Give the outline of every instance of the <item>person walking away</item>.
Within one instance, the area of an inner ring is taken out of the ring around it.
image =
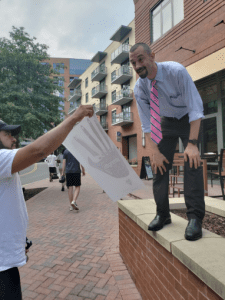
[[[203,103],[196,87],[185,67],[174,61],[155,63],[155,55],[146,43],[138,43],[130,48],[130,61],[134,69],[139,76],[134,88],[134,93],[143,130],[149,143],[149,154],[152,167],[154,173],[153,178],[153,191],[157,209],[156,216],[148,226],[148,230],[155,231],[162,229],[164,225],[171,223],[168,189],[169,185],[169,171],[172,167],[173,159],[176,146],[180,137],[184,147],[184,196],[187,209],[188,225],[185,231],[185,238],[192,241],[202,238],[202,223],[205,213],[203,171],[198,145],[198,139],[201,120],[204,116],[203,111]]]
[[[64,148],[62,151],[63,152],[59,154],[57,158],[57,159],[59,162],[59,171],[61,177],[63,175],[62,171],[63,163],[63,154],[65,150]],[[62,191],[64,191],[65,183],[64,181],[62,184],[61,192]]]
[[[79,210],[77,203],[77,199],[79,195],[80,191],[81,181],[81,168],[83,176],[85,176],[85,170],[84,168],[70,152],[66,149],[64,152],[63,157],[63,165],[62,174],[65,175],[66,173],[66,182],[68,190],[68,193],[70,205],[70,210]],[[73,187],[75,187],[75,191],[73,193]]]
[[[49,181],[51,182],[53,181],[52,177],[53,179],[53,174],[57,172],[56,166],[57,158],[54,154],[54,153],[50,154],[45,160],[46,163],[48,163],[49,171]]]
[[[21,129],[21,125],[9,125],[0,119],[0,209],[0,286],[0,299],[9,300],[22,300],[21,284],[19,272],[18,268],[26,264],[26,257],[25,253],[26,241],[26,234],[28,222],[28,217],[25,200],[23,194],[20,178],[18,172],[23,170],[36,163],[46,157],[60,146],[63,142],[76,123],[81,121],[85,116],[92,117],[94,112],[92,105],[80,105],[76,111],[57,126],[30,144],[22,148],[15,149],[16,141],[16,137]]]

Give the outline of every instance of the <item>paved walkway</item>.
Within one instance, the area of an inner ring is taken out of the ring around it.
[[[26,202],[29,216],[29,226],[27,236],[34,242],[29,254],[29,262],[20,269],[21,278],[24,300],[33,299],[63,299],[86,300],[90,299],[101,300],[105,299],[110,300],[117,299],[129,300],[142,299],[119,254],[118,219],[118,211],[117,204],[111,201],[89,174],[82,178],[81,192],[78,201],[80,212],[69,211],[69,203],[67,191],[62,192],[59,182],[55,179],[51,184],[48,179],[27,185],[25,189],[41,187],[50,187]],[[142,199],[153,198],[152,187],[152,181],[143,180],[147,189],[131,193]],[[213,189],[209,186],[209,195],[222,193],[219,185],[214,185]],[[134,199],[129,196],[123,199]]]
[[[88,173],[82,180],[81,192],[78,201],[80,212],[69,211],[69,203],[67,191],[62,192],[59,182],[55,179],[51,184],[47,179],[26,186],[26,189],[40,187],[50,187],[26,202],[29,216],[29,226],[27,235],[34,243],[30,250],[28,263],[20,269],[21,278],[24,300],[33,299],[63,299],[86,300],[90,299],[101,300],[122,299],[127,300],[134,299],[142,299],[119,254],[118,219],[118,212],[117,203],[112,202],[91,177]]]

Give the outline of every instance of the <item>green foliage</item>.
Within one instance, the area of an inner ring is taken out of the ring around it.
[[[60,65],[55,71],[49,63],[40,63],[50,59],[47,53],[48,46],[35,42],[36,38],[32,38],[25,32],[23,27],[17,28],[13,26],[13,29],[10,33],[10,39],[0,38],[0,118],[8,124],[18,124],[22,126],[22,136],[35,139],[41,135],[47,130],[49,130],[53,127],[52,124],[58,125],[62,120],[60,114],[59,107],[64,107],[58,102],[64,100],[55,95],[56,90],[62,93],[64,89],[58,85],[61,78],[57,76],[53,78],[49,78],[56,74],[61,74],[57,71],[64,66]]]

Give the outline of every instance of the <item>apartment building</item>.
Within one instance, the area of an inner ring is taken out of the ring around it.
[[[58,92],[58,96],[62,98],[61,104],[64,106],[64,110],[67,114],[69,107],[69,103],[63,99],[68,99],[68,98],[73,91],[68,88],[69,83],[75,78],[77,78],[90,66],[92,62],[90,60],[86,59],[82,59],[60,58],[50,58],[50,60],[43,61],[42,63],[47,63],[51,64],[54,69],[58,66],[62,66],[66,67],[59,70],[60,75],[54,75],[54,77],[60,77],[59,85],[64,88],[63,94],[59,93]]]
[[[129,61],[129,49],[135,42],[135,23],[134,19],[128,26],[122,25],[113,35],[110,39],[113,42],[103,51],[98,51],[92,59],[92,63],[80,77],[73,80],[68,87],[75,90],[69,99],[70,104],[69,115],[81,104],[90,104],[95,106],[95,111],[99,121],[105,131],[120,151],[133,165],[136,172],[140,175],[140,168],[142,157],[142,133],[141,126],[135,101],[133,95],[133,89],[136,82],[136,76]]]
[[[160,62],[165,61],[175,61],[184,64],[196,85],[204,103],[204,110],[205,118],[202,122],[202,126],[200,134],[201,142],[201,154],[209,152],[220,152],[220,148],[225,148],[225,1],[221,0],[200,0],[196,1],[184,0],[152,0],[146,1],[134,0],[135,8],[135,42],[144,42],[148,44],[156,55],[156,61]],[[180,142],[180,152],[184,151]]]

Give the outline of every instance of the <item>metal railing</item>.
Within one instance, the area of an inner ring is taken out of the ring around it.
[[[125,52],[129,53],[129,51],[131,47],[130,45],[126,44],[122,44],[112,53],[111,54],[111,62],[120,54],[123,52]]]
[[[112,124],[114,124],[126,121],[133,121],[133,113],[131,112],[124,112],[120,113],[114,116],[112,116]]]
[[[126,88],[121,90],[115,94],[112,95],[112,103],[116,102],[122,99],[123,98],[127,97],[128,98],[133,98],[133,92],[130,88]]]
[[[92,89],[92,96],[93,96],[99,92],[102,92],[107,93],[107,86],[103,86],[100,85],[96,86],[96,87]]]
[[[73,93],[70,95],[68,100],[70,100],[73,96],[77,96],[81,97],[82,96],[82,92],[79,88],[79,90],[75,89]]]
[[[132,76],[132,68],[126,65],[122,65],[124,66],[121,66],[121,68],[117,70],[112,72],[111,75],[111,82],[112,82],[118,78],[123,75],[127,75]]]
[[[74,111],[80,106],[76,104],[72,104],[74,105],[71,105],[68,111],[69,115],[72,111]]]
[[[100,122],[100,123],[104,130],[108,130],[108,123],[106,122]]]
[[[107,67],[103,66],[98,66],[91,74],[91,79],[93,79],[98,73],[102,73],[107,74]]]
[[[95,111],[104,110],[108,110],[108,105],[107,105],[104,103],[99,103],[100,104],[96,104],[94,107]]]

